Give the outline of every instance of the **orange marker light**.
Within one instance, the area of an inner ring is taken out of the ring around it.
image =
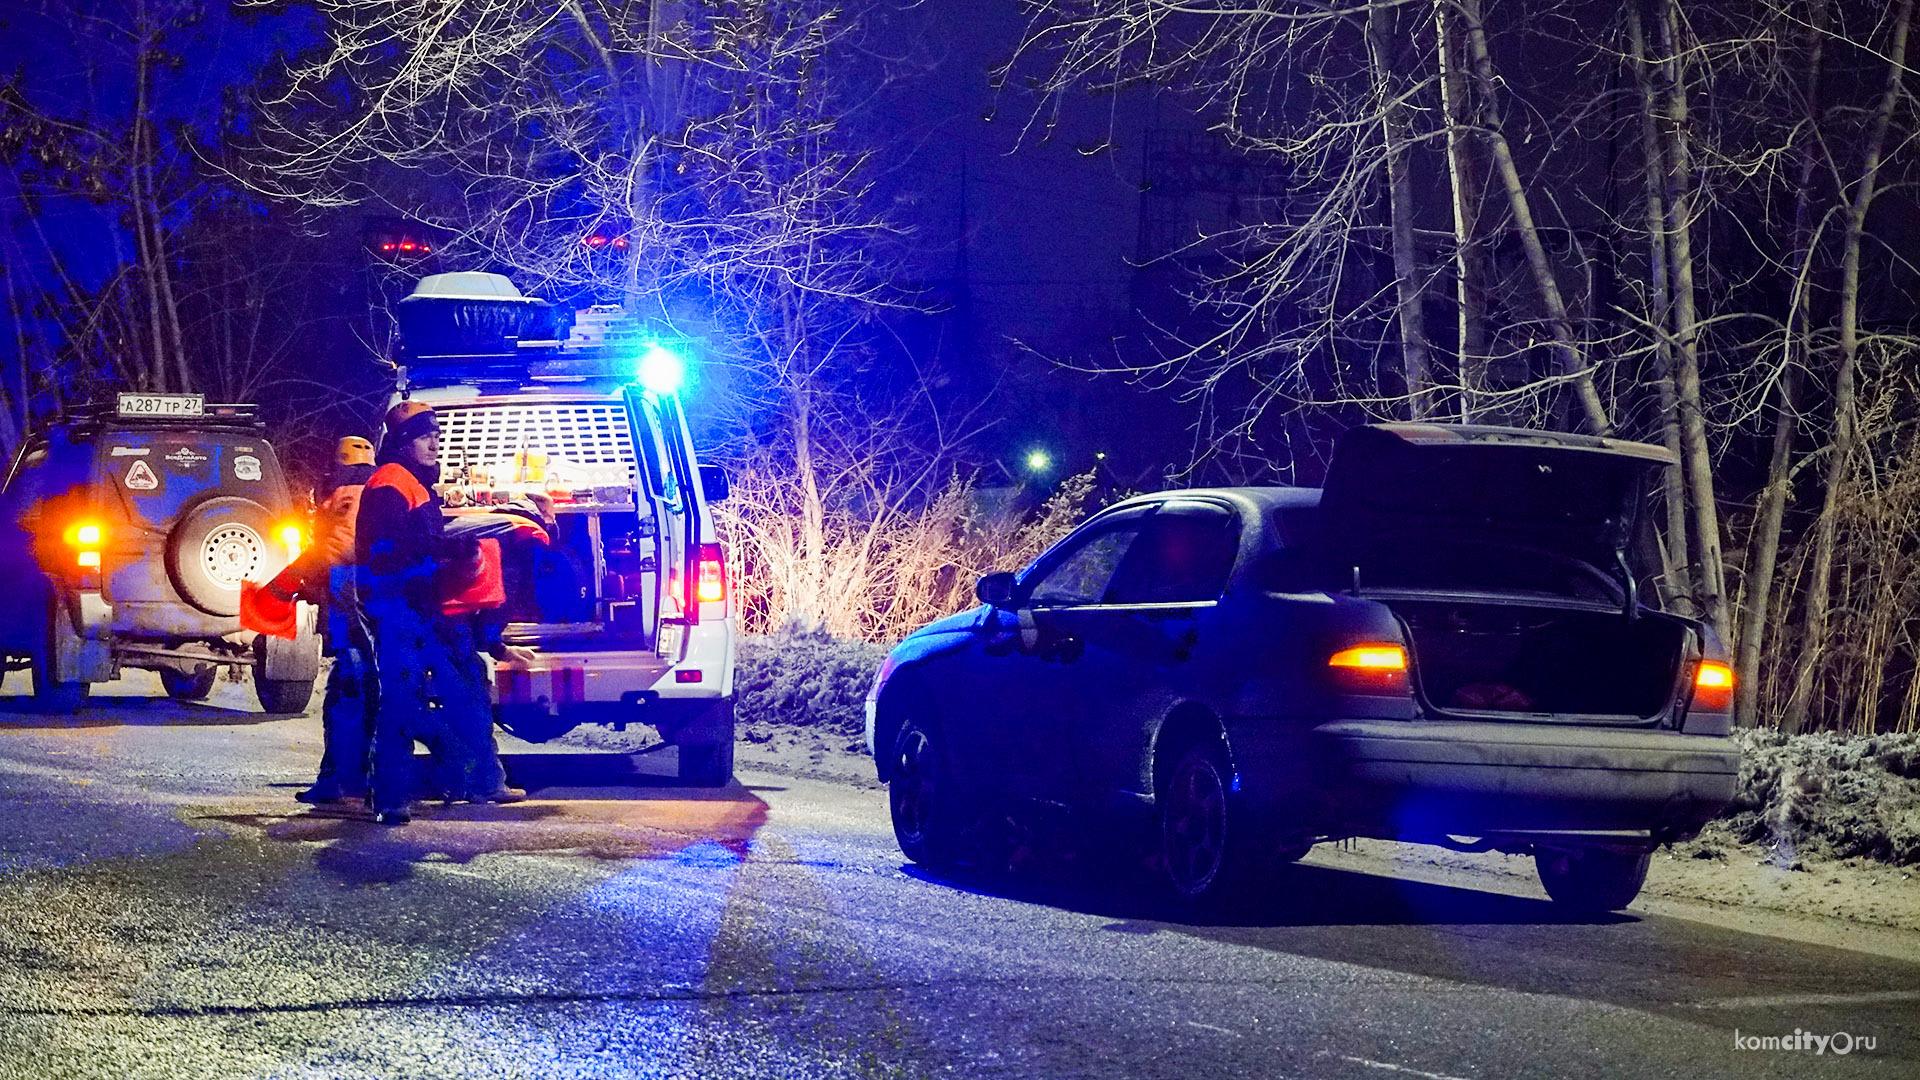
[[[1712,711],[1723,711],[1731,706],[1735,681],[1733,671],[1727,664],[1716,661],[1702,661],[1696,671],[1693,703],[1694,707]]]
[[[101,562],[101,553],[96,550],[84,550],[77,553],[77,565],[84,569],[99,569]]]
[[[290,524],[283,524],[278,531],[279,539],[287,549],[291,558],[297,558],[304,546],[304,532],[298,525]]]
[[[75,542],[79,545],[89,547],[96,547],[100,544],[102,536],[102,530],[99,525],[89,523],[78,526],[75,532]]]

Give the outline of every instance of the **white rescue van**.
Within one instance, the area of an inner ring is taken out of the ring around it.
[[[496,717],[501,726],[526,741],[546,741],[584,723],[650,725],[678,749],[680,779],[691,785],[719,786],[730,780],[733,765],[736,622],[722,549],[708,507],[728,490],[724,471],[699,463],[680,401],[680,357],[609,307],[590,308],[565,325],[545,302],[523,296],[505,277],[475,272],[427,276],[400,306],[405,358],[397,396],[433,406],[441,428],[441,494],[450,518],[519,500],[550,501],[557,527],[549,545],[516,545],[505,558],[504,642],[534,651],[535,662],[498,661],[494,664]]]

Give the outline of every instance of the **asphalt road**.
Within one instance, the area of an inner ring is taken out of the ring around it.
[[[512,773],[536,798],[511,807],[431,809],[402,830],[300,806],[290,796],[312,774],[318,720],[261,717],[246,686],[221,683],[209,705],[177,706],[138,675],[70,719],[32,715],[18,673],[0,687],[0,1077],[530,1077],[1189,1077],[1920,1076],[1920,964],[1651,915],[1569,922],[1544,901],[1311,865],[1295,868],[1274,904],[1236,926],[1183,923],[1144,891],[1059,878],[937,877],[904,863],[891,839],[880,791],[749,772],[718,793],[673,787],[670,752],[632,757],[508,747]],[[1873,1038],[1875,1049],[1751,1049],[1744,1039],[1797,1033]]]

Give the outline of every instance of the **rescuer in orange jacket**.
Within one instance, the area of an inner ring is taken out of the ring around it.
[[[303,803],[320,804],[366,797],[369,747],[375,701],[372,652],[354,584],[354,526],[363,489],[375,466],[373,443],[357,436],[347,436],[337,443],[334,463],[315,517],[314,552],[325,568],[323,647],[333,660],[323,703],[323,755],[314,784],[294,796]]]
[[[373,729],[369,801],[380,824],[397,825],[410,821],[409,803],[413,793],[412,744],[417,739],[426,743],[442,767],[442,787],[451,795],[504,802],[524,795],[506,788],[491,736],[492,713],[484,698],[475,699],[466,657],[456,657],[447,645],[453,634],[441,610],[440,581],[443,565],[466,560],[472,542],[447,537],[435,484],[439,477],[438,423],[431,409],[417,402],[403,402],[389,411],[379,462],[362,495],[355,532],[360,599],[370,625],[379,677],[379,697]]]

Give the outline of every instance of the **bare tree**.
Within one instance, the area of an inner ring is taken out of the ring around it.
[[[383,0],[318,0],[329,40],[288,67],[262,102],[262,136],[245,175],[256,189],[320,212],[365,205],[443,229],[442,261],[472,260],[514,271],[522,283],[552,296],[617,300],[664,331],[696,340],[713,392],[699,398],[743,473],[732,533],[786,620],[848,633],[869,624],[846,612],[850,582],[863,582],[902,515],[933,500],[972,428],[936,401],[881,317],[914,304],[895,284],[901,231],[886,217],[870,150],[849,118],[885,72],[859,44],[860,13],[836,2],[736,3],[494,0],[443,11]]]
[[[24,200],[13,232],[32,236],[37,243],[30,265],[40,265],[54,286],[47,310],[59,323],[67,346],[92,370],[112,373],[136,389],[179,390],[190,386],[169,232],[201,185],[179,143],[164,132],[160,98],[180,67],[172,40],[198,17],[199,5],[189,0],[93,0],[75,5],[16,6],[7,13],[7,32],[51,43],[75,64],[59,74],[39,65],[0,88],[0,156],[8,161]],[[46,235],[37,219],[50,201],[73,200],[101,208],[130,250],[126,275],[113,275],[104,286],[90,286],[71,264],[71,243]]]

